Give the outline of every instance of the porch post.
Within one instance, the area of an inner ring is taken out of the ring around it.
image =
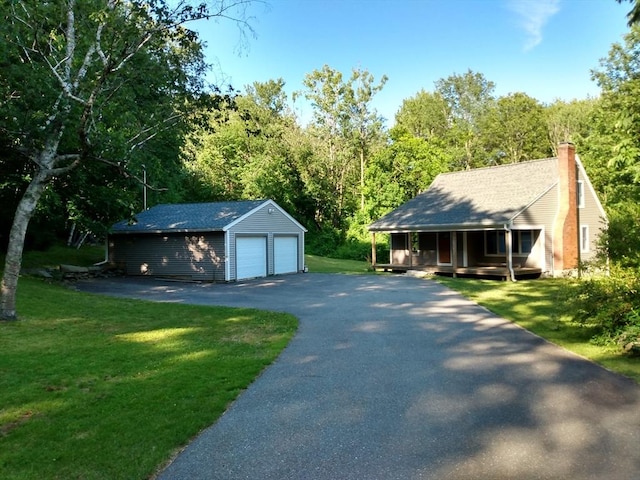
[[[457,274],[456,272],[458,264],[457,253],[457,231],[453,231],[451,235],[451,240],[452,244],[451,249],[451,256],[453,272],[453,278],[457,278]]]
[[[505,243],[507,271],[507,275],[506,278],[508,282],[510,280],[515,281],[515,275],[513,269],[512,244],[512,230],[505,225]]]
[[[412,239],[411,237],[413,233],[409,232],[405,235],[407,235],[407,245],[409,260],[409,267],[412,268],[413,266],[413,258]]]
[[[372,231],[372,254],[371,259],[372,267],[375,268],[377,262],[376,255],[376,249],[377,251],[376,244],[376,233]]]

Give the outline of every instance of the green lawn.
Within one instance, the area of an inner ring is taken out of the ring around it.
[[[575,289],[576,281],[567,279],[546,279],[526,280],[515,282],[501,282],[493,280],[467,279],[444,277],[436,277],[439,282],[453,289],[497,314],[533,332],[550,341],[582,356],[601,364],[607,368],[630,377],[640,383],[640,359],[625,355],[613,347],[597,345],[589,341],[595,332],[591,329],[571,321],[570,299]]]
[[[325,273],[340,273],[355,274],[372,273],[371,266],[368,262],[351,260],[337,259],[306,254],[305,257],[306,264],[310,272]]]
[[[292,337],[298,324],[294,316],[254,310],[166,304],[111,298],[80,293],[40,279],[24,277],[20,280],[18,300],[19,322],[0,323],[0,479],[147,479],[198,432],[213,423],[231,402],[276,357]],[[568,349],[640,381],[640,362],[611,349],[589,343],[592,331],[569,321],[568,301],[575,284],[569,280],[534,280],[515,283],[438,277],[439,281],[500,315]],[[67,263],[86,265],[102,260],[102,248],[84,248],[77,252],[60,246],[46,254],[26,254],[24,265],[31,267]],[[363,273],[369,271],[367,263],[306,256],[310,272]]]
[[[0,322],[0,479],[144,479],[150,476],[195,435],[216,420],[228,406],[282,350],[295,333],[298,321],[291,315],[253,310],[157,303],[111,298],[81,293],[36,278],[22,277],[18,286],[18,322]],[[53,254],[48,257],[48,263],[83,263],[60,258]],[[28,258],[26,263],[34,266],[38,263]]]

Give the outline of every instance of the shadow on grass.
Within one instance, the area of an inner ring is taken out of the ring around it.
[[[297,323],[293,316],[254,310],[177,305],[108,298],[74,292],[36,280],[22,279],[19,290],[20,321],[0,326],[0,435],[4,446],[0,453],[0,470],[4,479],[50,478],[146,478],[178,448],[184,445],[197,433],[214,422],[225,409],[282,350],[294,333]]]

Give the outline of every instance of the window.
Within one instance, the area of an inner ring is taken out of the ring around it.
[[[584,208],[585,204],[584,187],[584,183],[582,180],[578,180],[577,185],[577,200],[578,208]]]
[[[486,255],[492,255],[505,254],[506,252],[505,233],[502,229],[497,231],[491,231],[485,232]]]
[[[525,255],[531,253],[535,239],[533,230],[512,230],[512,253]],[[494,231],[485,232],[486,255],[505,255],[506,253],[505,231],[500,230]]]
[[[514,252],[525,254],[531,253],[533,245],[533,233],[530,229],[525,231],[513,231],[514,237],[519,239],[518,246],[517,250],[514,246]]]
[[[580,233],[581,231],[580,238],[580,245],[581,253],[585,253],[589,252],[590,248],[589,233],[589,227],[585,225],[584,224],[581,228]]]

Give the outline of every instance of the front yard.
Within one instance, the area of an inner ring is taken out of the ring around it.
[[[436,277],[439,282],[453,289],[495,313],[560,346],[602,365],[607,368],[632,378],[640,383],[640,358],[626,355],[615,347],[599,345],[590,341],[596,332],[594,328],[573,322],[570,300],[577,290],[577,281],[569,279],[541,279],[512,282],[502,282],[493,280],[465,279],[445,277]]]
[[[147,479],[203,428],[214,423],[227,407],[282,350],[295,333],[297,321],[292,315],[254,310],[152,303],[85,294],[36,278],[22,277],[18,286],[18,322],[0,322],[0,476],[3,480],[32,479]],[[44,263],[27,258],[27,265],[31,267]]]

